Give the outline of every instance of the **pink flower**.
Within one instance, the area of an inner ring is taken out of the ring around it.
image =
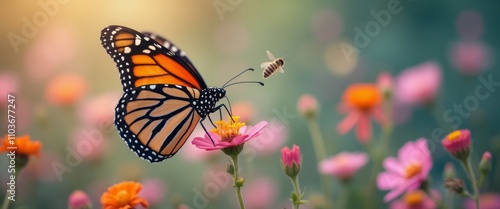
[[[298,146],[294,144],[291,150],[287,147],[282,148],[281,153],[281,160],[283,171],[289,176],[293,178],[293,177],[297,176],[300,171],[301,165],[301,157],[300,150],[299,146]]]
[[[117,92],[108,92],[110,93],[105,93],[91,98],[83,102],[83,103],[79,108],[79,116],[85,125],[89,125],[93,127],[101,128],[104,126],[108,126],[113,123],[114,117],[115,107],[121,96],[121,94]]]
[[[101,140],[97,140],[97,137],[87,135],[83,130],[79,130],[74,132],[71,141],[71,147],[83,160],[88,161],[97,161],[101,159],[105,154],[107,150],[107,145],[106,140],[104,140],[102,135],[100,136]]]
[[[444,148],[454,156],[461,159],[467,158],[469,154],[471,146],[471,134],[469,130],[467,129],[464,129],[460,130],[456,130],[450,133],[442,140],[442,144]]]
[[[437,208],[437,207],[433,200],[430,198],[428,196],[424,191],[420,190],[414,190],[416,191],[411,191],[406,193],[401,199],[395,201],[390,204],[390,209],[433,209]],[[438,194],[433,191],[433,197],[435,193],[437,196]]]
[[[402,148],[399,149],[398,154],[398,158],[388,157],[384,160],[383,165],[386,171],[379,174],[377,178],[377,185],[380,190],[392,190],[384,198],[384,202],[389,202],[406,191],[411,191],[417,189],[423,181],[425,181],[432,167],[432,160],[426,139],[421,138],[414,142],[412,141],[405,143]]]
[[[142,190],[140,191],[139,196],[140,196],[147,200],[150,204],[151,205],[156,205],[160,203],[164,200],[166,191],[164,182],[160,179],[152,178],[153,179],[149,179],[142,182]]]
[[[245,186],[242,192],[245,198],[246,208],[251,209],[262,209],[273,208],[275,199],[278,197],[278,185],[276,185],[275,181],[266,177],[261,177],[249,182],[245,182]]]
[[[6,105],[8,102],[7,97],[8,94],[12,94],[16,97],[19,85],[18,77],[17,75],[10,72],[5,72],[0,74],[0,97],[4,99],[0,99],[0,105]]]
[[[91,203],[89,196],[84,192],[80,190],[74,190],[70,195],[68,199],[68,208],[71,209],[83,209],[90,208],[92,204]]]
[[[237,116],[233,116],[233,121],[229,119],[229,122],[221,121],[217,121],[216,123],[218,127],[212,131],[213,133],[209,133],[215,144],[215,147],[210,138],[206,133],[203,137],[195,137],[192,142],[195,146],[201,149],[204,149],[208,151],[213,150],[218,150],[230,147],[234,147],[243,144],[248,141],[258,136],[263,133],[263,129],[269,124],[265,121],[262,121],[249,130],[246,130],[247,128],[244,123],[238,121],[239,117]]]
[[[457,70],[465,75],[472,76],[479,74],[491,64],[490,57],[490,52],[488,48],[483,44],[475,41],[471,42],[467,42],[463,41],[456,44],[452,47],[451,52],[451,61],[454,66]]]
[[[365,153],[353,152],[342,152],[328,159],[322,161],[319,166],[319,172],[323,174],[334,176],[342,180],[348,180],[362,167],[368,162],[368,157]]]
[[[498,209],[500,205],[500,194],[498,193],[484,193],[480,195],[479,199],[480,205],[479,209]],[[476,209],[475,206],[474,200],[470,199],[466,199],[465,202],[464,207],[467,209]]]
[[[366,144],[371,138],[372,134],[372,128],[370,118],[373,117],[378,123],[385,123],[385,118],[381,106],[382,96],[375,84],[367,83],[354,83],[347,87],[342,96],[342,102],[338,107],[339,112],[347,115],[337,126],[337,131],[342,135],[347,134],[356,124],[356,136],[359,141]]]
[[[288,138],[288,127],[278,120],[275,120],[270,122],[264,132],[253,140],[248,142],[245,146],[249,148],[253,148],[258,154],[266,155],[270,155],[280,148],[284,145]]]
[[[377,83],[376,81],[379,91],[385,95],[383,96],[391,96],[389,95],[393,92],[394,84],[394,80],[391,74],[387,72],[382,72],[378,75],[377,79]]]
[[[202,149],[197,148],[197,146],[191,144],[187,145],[187,143],[179,152],[180,155],[187,161],[192,163],[201,162],[206,162],[214,159],[220,153],[216,152],[208,152]],[[205,131],[200,127],[201,128],[196,128],[188,139],[187,141],[191,141],[198,136],[205,134]]]
[[[297,107],[298,112],[307,118],[311,118],[315,116],[319,109],[319,105],[317,100],[313,95],[309,94],[305,94],[305,95],[300,96],[298,100]]]
[[[440,66],[436,63],[431,61],[432,62],[426,62],[406,69],[397,77],[396,82],[396,89],[395,95],[397,100],[404,104],[409,105],[419,105],[427,103],[433,100],[436,96],[438,92],[439,88],[441,84],[441,70]]]

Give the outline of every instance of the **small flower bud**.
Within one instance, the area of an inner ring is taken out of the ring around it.
[[[282,156],[281,162],[282,166],[282,168],[285,174],[292,178],[296,177],[300,171],[301,163],[301,159],[300,150],[299,146],[298,146],[294,144],[291,150],[287,147],[282,148],[281,152]]]
[[[243,178],[238,178],[235,182],[235,187],[242,187],[244,185],[245,179]]]
[[[448,178],[450,179],[446,179],[444,184],[445,188],[446,188],[453,193],[458,194],[463,194],[465,190],[464,189],[464,183],[462,179],[454,178]]]
[[[394,83],[393,77],[387,72],[383,72],[379,74],[377,78],[377,84],[379,91],[383,94],[385,99],[388,100],[392,99],[392,95]]]
[[[490,152],[485,152],[483,155],[479,165],[480,172],[484,175],[487,175],[491,170],[492,165],[491,160],[492,156]]]
[[[445,180],[450,178],[454,178],[456,177],[456,173],[455,168],[452,163],[448,162],[450,163],[446,163],[445,166],[443,175]]]
[[[471,147],[471,135],[470,131],[466,129],[461,129],[463,130],[456,130],[450,133],[442,140],[442,144],[445,149],[455,157],[463,162],[467,159],[470,153]]]
[[[70,195],[68,199],[68,208],[71,209],[87,209],[91,208],[91,204],[92,206],[90,199],[86,193],[80,190],[74,190]]]
[[[308,94],[305,94],[300,97],[298,101],[297,108],[298,112],[303,115],[306,119],[311,119],[315,117],[318,111],[319,107],[317,99],[312,95]]]

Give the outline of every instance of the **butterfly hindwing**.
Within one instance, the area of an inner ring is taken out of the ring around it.
[[[116,107],[116,113],[115,124],[121,137],[127,144],[131,150],[135,152],[138,156],[150,162],[158,162],[171,157],[181,148],[196,126],[200,119],[200,116],[192,106],[191,103],[200,97],[200,92],[196,89],[178,85],[161,84],[163,85],[148,85],[132,88],[123,95]]]
[[[111,57],[115,62],[119,71],[123,89],[126,92],[134,88],[145,85],[158,84],[166,84],[179,85],[198,89],[200,90],[206,88],[206,84],[199,73],[192,64],[184,55],[180,49],[175,46],[167,48],[152,38],[134,30],[123,26],[111,26],[104,28],[101,32],[101,43]],[[172,52],[175,48],[176,52]]]

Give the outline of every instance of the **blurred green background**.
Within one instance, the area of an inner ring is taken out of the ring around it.
[[[193,200],[215,181],[211,175],[225,170],[226,157],[219,153],[209,156],[194,149],[189,140],[178,155],[159,164],[151,164],[138,158],[126,147],[111,124],[114,103],[122,92],[116,66],[99,43],[100,30],[109,25],[122,25],[141,31],[150,31],[165,36],[184,50],[203,76],[209,86],[220,86],[237,73],[249,67],[257,69],[239,79],[246,80],[262,80],[259,64],[268,60],[265,51],[269,50],[277,57],[287,56],[284,74],[274,75],[265,81],[265,86],[241,85],[228,88],[228,94],[232,104],[249,114],[248,125],[262,120],[273,121],[277,131],[268,135],[280,139],[262,139],[265,150],[257,148],[242,157],[243,176],[248,180],[243,188],[248,202],[265,202],[265,197],[270,198],[269,204],[248,208],[292,208],[287,201],[292,187],[281,170],[279,149],[283,146],[300,145],[303,157],[303,168],[300,176],[301,186],[306,188],[306,199],[321,191],[317,164],[307,125],[296,109],[297,98],[304,94],[312,94],[318,98],[321,108],[318,118],[329,157],[341,151],[366,151],[352,132],[342,137],[336,131],[336,125],[344,116],[335,111],[346,85],[358,82],[375,82],[379,72],[387,71],[396,77],[401,70],[431,60],[441,65],[443,79],[435,104],[442,109],[437,110],[422,106],[415,107],[409,116],[396,123],[388,155],[395,155],[399,147],[406,142],[421,137],[428,137],[434,161],[432,186],[444,193],[441,176],[444,164],[453,160],[440,145],[441,138],[431,138],[432,130],[442,127],[446,133],[451,131],[451,124],[437,122],[443,110],[452,109],[454,104],[462,104],[467,97],[474,94],[476,86],[481,84],[478,78],[492,76],[493,81],[500,81],[500,72],[496,60],[500,44],[500,30],[497,26],[499,4],[473,1],[399,1],[402,12],[392,15],[386,26],[380,26],[380,31],[370,38],[370,43],[353,55],[351,62],[346,60],[339,46],[342,42],[355,47],[356,27],[363,29],[369,22],[375,20],[370,11],[388,10],[388,1],[243,1],[111,1],[41,0],[4,2],[0,10],[1,27],[0,52],[1,96],[13,91],[17,96],[17,135],[26,134],[43,143],[42,157],[33,159],[18,180],[15,208],[66,208],[68,194],[78,188],[90,194],[96,208],[100,208],[99,198],[108,186],[123,180],[135,180],[160,186],[150,190],[155,194],[160,194],[152,208],[171,208],[178,201],[196,209]],[[480,101],[479,106],[468,118],[463,118],[459,128],[469,128],[472,132],[474,143],[473,162],[479,161],[482,153],[487,150],[493,153],[494,168],[481,190],[487,192],[500,192],[499,162],[495,159],[500,150],[499,92],[495,90],[488,99]],[[466,77],[453,63],[453,44],[471,40],[481,43],[488,49],[489,60],[483,62],[482,71]],[[54,161],[64,164],[84,132],[93,132],[103,136],[103,142],[90,148],[93,153],[74,166],[59,179],[53,169]],[[78,93],[71,104],[60,104],[51,100],[50,86],[60,76],[69,74],[78,78],[73,87]],[[206,208],[236,208],[236,203],[230,183],[216,186],[215,196],[206,198]],[[357,201],[365,187],[372,164],[370,163],[356,175],[350,203],[353,208],[362,204]],[[7,169],[0,169],[0,195],[4,194]],[[332,178],[331,185],[334,191],[334,202],[342,193],[339,183]],[[374,205],[385,208],[382,198],[385,192],[378,192],[374,197]],[[225,5],[228,10],[219,14],[213,5]],[[6,133],[6,120],[0,120],[0,133]],[[7,168],[7,157],[0,157],[0,168]],[[1,105],[1,118],[6,118],[5,100]],[[375,124],[375,142],[381,129]],[[287,114],[286,120],[279,119]]]

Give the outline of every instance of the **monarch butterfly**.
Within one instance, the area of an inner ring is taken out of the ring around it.
[[[113,25],[102,29],[100,39],[102,45],[110,56],[114,60],[119,71],[124,92],[115,109],[115,125],[121,137],[132,151],[142,158],[150,162],[159,162],[171,157],[181,148],[196,126],[199,121],[206,133],[207,131],[202,122],[208,117],[212,123],[209,114],[219,111],[223,107],[230,114],[225,104],[216,105],[219,100],[226,97],[225,87],[241,83],[264,83],[253,81],[228,83],[243,73],[254,69],[247,69],[226,82],[221,88],[213,87],[208,87],[200,74],[182,50],[163,37],[149,33],[141,33],[127,27]]]
[[[268,57],[271,61],[265,62],[264,61],[261,65],[261,68],[264,68],[263,73],[263,78],[266,79],[273,74],[279,71],[280,73],[284,73],[283,67],[285,63],[283,58],[276,58],[267,50],[266,50]]]

